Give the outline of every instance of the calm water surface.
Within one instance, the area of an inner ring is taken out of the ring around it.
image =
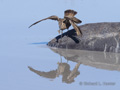
[[[28,26],[40,19],[45,18],[52,15],[56,15],[63,18],[64,10],[71,8],[75,10],[79,13],[75,16],[83,21],[82,25],[88,23],[105,22],[119,22],[120,18],[120,11],[119,13],[120,4],[119,6],[120,0],[58,0],[33,0],[0,0],[0,90],[57,90],[81,90],[102,90],[107,89],[112,90],[116,90],[120,89],[120,54],[114,53],[95,52],[80,50],[72,50],[62,49],[50,48],[46,46],[46,43],[56,36],[58,35],[58,26],[57,22],[54,22],[49,20],[41,23],[29,29],[28,30]]]
[[[120,82],[119,83],[120,69],[120,54],[110,53],[97,52],[74,50],[67,50],[63,49],[49,48],[44,44],[36,44],[28,44],[24,49],[24,50],[17,49],[17,50],[14,54],[11,50],[8,55],[2,56],[0,68],[1,72],[1,76],[0,80],[1,86],[0,85],[1,90],[19,90],[23,90],[27,89],[32,90],[37,89],[35,90],[43,89],[47,90],[49,88],[50,90],[55,89],[61,90],[62,89],[85,89],[85,90],[90,88],[93,89],[106,89],[106,88],[110,89],[110,90],[119,88]]]

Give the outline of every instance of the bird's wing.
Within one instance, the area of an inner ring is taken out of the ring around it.
[[[76,23],[78,24],[83,22],[75,17],[72,17],[71,20]]]
[[[74,28],[77,34],[78,35],[82,36],[82,33],[80,29],[73,21],[69,20],[69,21]]]
[[[64,13],[64,17],[73,17],[78,13],[76,11],[72,10],[66,10]]]
[[[36,70],[29,66],[27,67],[33,72],[37,74],[46,78],[51,78],[52,79],[56,78],[56,76],[57,70],[53,70],[48,72],[40,71]]]
[[[56,16],[50,16],[50,17],[40,20],[36,22],[29,26],[29,28],[38,23],[44,20],[50,19],[53,20],[57,20],[58,22],[59,18]]]

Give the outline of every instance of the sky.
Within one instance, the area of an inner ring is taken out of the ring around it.
[[[45,1],[41,0],[0,0],[0,10],[1,14],[0,15],[0,19],[3,21],[1,22],[0,22],[6,24],[6,21],[10,23],[10,22],[16,23],[14,22],[18,23],[20,22],[25,24],[29,21],[30,23],[40,19],[43,18],[47,17],[51,15],[56,15],[60,17],[63,17],[64,15],[64,11],[67,9],[73,9],[77,11],[79,13],[75,16],[77,17],[84,21],[83,23],[86,23],[105,22],[103,21],[107,22],[111,21],[115,22],[119,20],[119,14],[120,16],[119,7],[120,7],[119,4],[120,1],[118,0],[43,0]]]
[[[58,35],[57,29],[58,31],[59,27],[58,29],[58,23],[55,21],[50,20],[44,21],[33,27],[29,29],[28,28],[31,24],[39,20],[47,17],[52,15],[56,15],[61,18],[64,17],[64,11],[68,9],[72,9],[78,12],[76,16],[78,18],[83,21],[81,25],[89,23],[106,22],[119,22],[120,18],[120,11],[119,13],[120,4],[119,6],[120,1],[118,0],[0,0],[0,22],[1,28],[0,26],[1,36],[5,37],[6,33],[8,37],[11,33],[11,38],[12,36],[11,32],[12,33],[13,31],[15,35],[20,36],[27,36],[26,33],[32,36],[36,36],[38,38],[41,34],[39,33],[48,33],[46,34],[51,37],[47,38],[45,37],[46,35],[44,35],[45,41],[49,41],[50,40],[56,35]],[[7,34],[8,32],[9,34],[9,35]],[[70,29],[72,28],[71,26]],[[43,34],[42,35],[43,38]]]

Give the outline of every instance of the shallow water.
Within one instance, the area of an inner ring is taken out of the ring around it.
[[[118,12],[120,7],[119,0],[79,0],[59,0],[61,1],[53,0],[54,1],[47,0],[43,1],[39,0],[31,1],[33,0],[0,0],[0,58],[0,90],[42,90],[40,89],[49,90],[47,89],[54,90],[77,89],[87,90],[94,89],[101,90],[107,89],[111,90],[115,89],[115,90],[120,88],[120,53],[108,53],[79,50],[73,50],[50,48],[46,46],[46,43],[56,36],[58,35],[58,27],[57,22],[47,21],[41,23],[29,29],[28,28],[31,24],[40,19],[45,18],[51,15],[56,15],[63,18],[63,11],[70,8],[75,10],[79,13],[75,16],[83,21],[82,25],[88,23],[105,22],[118,22],[120,19],[120,12]]]
[[[27,44],[25,49],[24,52],[17,52],[16,56],[11,54],[6,57],[7,56],[2,56],[0,68],[1,70],[1,76],[0,80],[1,86],[1,90],[22,90],[28,89],[30,90],[37,89],[35,90],[43,89],[47,90],[49,88],[50,90],[55,89],[61,90],[62,89],[85,89],[85,90],[90,88],[93,89],[105,89],[107,88],[111,90],[114,89],[119,88],[120,82],[119,83],[120,69],[120,54],[110,53],[97,52],[74,50],[67,50],[53,48],[49,48],[44,44]]]

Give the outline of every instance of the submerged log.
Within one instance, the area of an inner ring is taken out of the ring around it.
[[[81,36],[77,36],[75,30],[73,29],[66,32],[62,34],[62,36],[60,35],[56,37],[47,44],[48,46],[53,47],[69,49],[86,50],[97,51],[114,52],[120,52],[120,23],[118,22],[108,23],[108,22],[106,23],[97,23],[87,24],[79,26],[81,31],[82,31],[82,38]]]

